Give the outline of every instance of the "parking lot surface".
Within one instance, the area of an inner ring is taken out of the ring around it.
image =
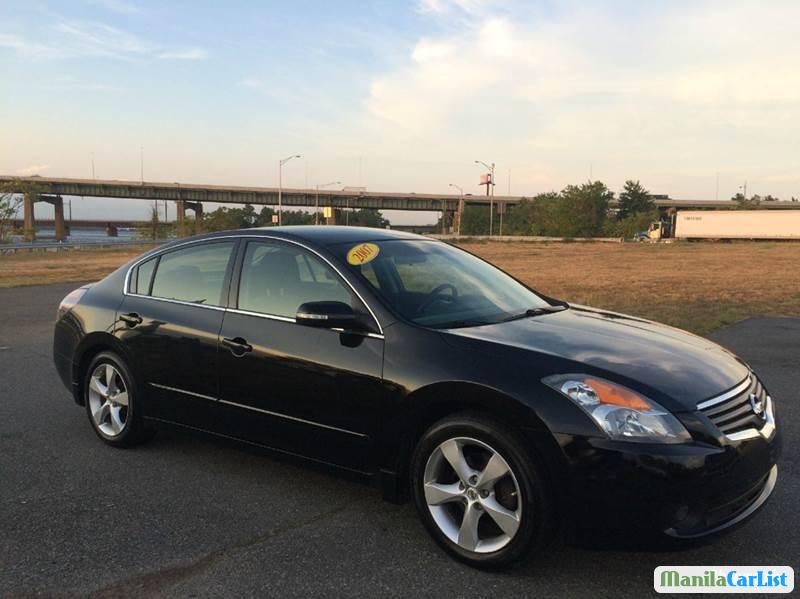
[[[398,506],[382,502],[379,492],[365,485],[233,447],[226,442],[163,430],[149,445],[122,451],[102,444],[57,377],[51,358],[52,325],[58,301],[77,284],[0,290],[0,596],[33,595],[118,596],[489,597],[639,597],[653,593],[653,569],[659,565],[789,565],[798,569],[800,534],[797,499],[800,495],[798,379],[800,372],[800,319],[759,318],[723,329],[712,337],[747,360],[759,373],[776,400],[785,448],[777,488],[764,510],[747,525],[709,545],[678,552],[599,550],[556,544],[537,557],[507,572],[475,571],[450,559],[427,537],[410,504]]]

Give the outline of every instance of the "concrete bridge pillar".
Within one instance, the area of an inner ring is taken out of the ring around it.
[[[176,234],[178,237],[182,237],[186,236],[185,227],[185,212],[186,208],[184,200],[176,200]]]
[[[55,238],[58,241],[64,241],[67,237],[64,215],[64,208],[62,196],[58,196],[49,201],[54,205],[54,216]]]
[[[184,200],[176,200],[176,219],[177,229],[176,233],[180,238],[191,234],[200,234],[203,230],[203,206],[201,202],[192,202]],[[187,208],[191,210],[195,213],[195,224],[193,233],[187,230],[186,213]]]
[[[203,218],[204,212],[202,203],[199,202],[189,203],[189,207],[193,209],[195,214],[195,234],[199,234],[204,231],[203,222]]]
[[[34,207],[35,199],[33,195],[29,193],[25,193],[23,198],[24,212],[24,227],[23,225],[24,239],[27,241],[35,241],[36,237]]]

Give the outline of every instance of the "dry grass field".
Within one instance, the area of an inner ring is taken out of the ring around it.
[[[13,254],[0,255],[0,288],[56,283],[95,281],[102,278],[132,258],[151,248],[152,246],[143,245],[118,248],[111,248],[68,251],[26,251]]]
[[[702,334],[751,316],[764,315],[800,316],[800,243],[739,242],[733,243],[620,244],[600,243],[503,243],[463,244],[465,248],[498,265],[541,292],[560,299],[631,314],[663,322]]]
[[[561,299],[650,318],[703,334],[750,316],[761,315],[800,316],[800,243],[677,243],[673,244],[529,243],[464,243],[465,248],[493,262],[542,292]],[[144,250],[139,248],[23,253],[0,256],[0,287],[66,282],[84,282],[98,279]]]

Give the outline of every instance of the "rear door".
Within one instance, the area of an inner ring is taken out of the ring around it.
[[[295,315],[300,304],[311,301],[342,301],[368,316],[367,309],[342,277],[320,256],[296,244],[275,240],[249,240],[241,252],[240,280],[231,293],[232,305],[225,315],[221,336],[222,342],[239,344],[220,346],[220,395],[221,421],[232,426],[230,433],[258,443],[366,472],[372,468],[371,449],[381,408],[385,408],[385,391],[381,382],[384,340],[376,321],[374,334],[356,334],[295,324]]]
[[[236,240],[226,239],[195,243],[168,251],[138,265],[130,273],[127,293],[120,309],[117,335],[127,349],[148,399],[145,410],[146,416],[203,428],[212,428],[215,420],[213,408],[218,394],[217,365],[217,343],[224,312],[234,260]]]

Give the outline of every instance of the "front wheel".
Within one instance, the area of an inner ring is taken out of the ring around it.
[[[97,435],[105,442],[115,447],[126,447],[141,443],[152,437],[152,431],[147,428],[140,413],[140,403],[134,379],[124,362],[118,355],[112,352],[102,352],[93,359],[86,371],[83,383],[84,401],[88,418]]]
[[[509,426],[479,414],[465,413],[446,418],[436,423],[422,436],[413,454],[411,468],[413,496],[420,517],[433,538],[452,555],[473,566],[486,568],[504,566],[520,559],[533,549],[544,545],[552,536],[554,517],[550,486],[542,476],[524,439]]]

